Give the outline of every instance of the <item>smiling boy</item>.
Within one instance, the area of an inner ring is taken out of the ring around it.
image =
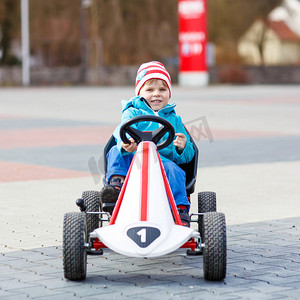
[[[159,154],[162,160],[171,189],[182,221],[185,226],[189,226],[190,222],[188,213],[190,205],[186,192],[185,185],[186,178],[185,172],[177,165],[190,162],[194,155],[194,149],[180,117],[175,112],[175,104],[168,104],[171,97],[171,79],[169,74],[161,62],[152,61],[141,65],[137,72],[135,91],[137,96],[127,101],[122,101],[122,122],[114,132],[114,136],[118,145],[111,148],[107,156],[107,172],[106,177],[107,185],[101,190],[100,195],[102,203],[111,203],[111,209],[106,210],[111,212],[119,194],[121,187],[130,165],[133,155],[137,148],[136,142],[131,138],[131,144],[125,144],[120,140],[119,132],[121,125],[126,121],[133,117],[143,115],[155,115],[163,118],[170,122],[174,128],[176,137],[172,144],[163,149],[159,150]],[[142,122],[137,125],[139,130],[144,131],[152,131],[158,128],[158,124],[154,122]]]

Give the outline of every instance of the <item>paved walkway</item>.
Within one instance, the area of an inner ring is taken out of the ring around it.
[[[84,282],[69,282],[63,278],[62,263],[62,246],[31,249],[23,251],[8,252],[0,256],[0,269],[1,273],[0,288],[0,298],[11,299],[35,298],[58,299],[86,298],[93,299],[118,299],[122,298],[147,299],[291,299],[299,299],[300,289],[300,257],[299,252],[300,218],[294,218],[273,221],[243,224],[228,227],[228,255],[227,276],[223,282],[208,282],[203,280],[203,270],[202,257],[196,257],[186,256],[184,250],[180,250],[160,258],[142,259],[124,257],[105,249],[104,256],[88,256],[88,276]]]
[[[300,232],[300,151],[300,88],[295,86],[263,86],[233,87],[227,86],[202,89],[174,88],[174,100],[178,105],[177,111],[191,130],[200,150],[199,172],[196,190],[215,190],[218,196],[218,210],[225,213],[227,221],[228,247],[228,267],[226,279],[222,282],[207,282],[203,280],[202,257],[187,257],[183,249],[156,259],[134,259],[121,256],[106,250],[103,256],[89,256],[87,280],[83,282],[69,282],[63,278],[61,251],[62,219],[65,212],[77,210],[74,203],[84,190],[101,188],[102,167],[101,156],[104,145],[120,118],[120,99],[130,97],[134,91],[129,88],[60,88],[0,89],[0,196],[1,200],[0,263],[0,298],[6,299],[39,298],[51,299],[86,298],[115,299],[133,297],[137,299],[174,299],[300,299]],[[197,193],[192,196],[192,208],[195,212]]]

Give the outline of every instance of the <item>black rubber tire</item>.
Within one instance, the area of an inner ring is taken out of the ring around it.
[[[64,276],[65,278],[73,281],[78,280],[83,280],[86,278],[87,268],[87,250],[84,245],[87,241],[87,235],[86,218],[84,213],[80,212],[74,212],[72,213],[67,213],[64,215],[63,234],[63,260]]]
[[[217,208],[216,201],[216,193],[214,192],[209,191],[205,191],[203,192],[199,192],[198,195],[198,213],[215,212],[216,212]],[[203,217],[201,214],[198,218],[198,230],[201,236],[202,238],[203,236]]]
[[[86,207],[86,212],[99,212],[100,204],[100,192],[98,191],[84,191],[82,194],[82,198]],[[100,219],[99,214],[88,214],[86,215],[87,229],[87,233],[93,232],[95,228],[96,229],[100,227],[99,222]]]
[[[203,236],[205,245],[203,249],[203,265],[204,279],[211,281],[218,281],[223,280],[226,276],[227,254],[226,229],[225,216],[223,213],[214,212],[204,213],[203,222],[204,236]]]

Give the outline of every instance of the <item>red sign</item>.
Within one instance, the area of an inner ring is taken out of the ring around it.
[[[203,71],[207,71],[206,60],[206,50],[207,35],[206,12],[207,5],[206,0],[179,0],[178,4],[179,24],[179,48],[180,68],[179,72],[186,72],[193,71],[191,72]]]

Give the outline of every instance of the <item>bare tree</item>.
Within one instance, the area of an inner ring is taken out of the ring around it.
[[[48,1],[30,0],[30,25],[31,47],[31,52],[37,56],[42,58],[43,62],[46,66],[75,65],[79,64],[81,59],[80,54],[80,1],[64,0],[54,0]]]
[[[0,54],[1,52],[0,61],[0,65],[11,65],[19,63],[16,57],[12,55],[12,48],[11,50],[13,38],[19,34],[20,26],[18,22],[14,22],[20,18],[19,8],[20,10],[19,0],[1,0],[0,3]]]
[[[87,35],[89,47],[89,66],[98,66],[100,62],[104,65],[118,65],[137,64],[143,61],[151,59],[163,60],[170,57],[176,57],[178,53],[178,27],[177,0],[91,0],[91,5],[86,9],[87,17]],[[80,12],[81,0],[54,0],[48,1],[30,0],[30,25],[31,53],[40,58],[45,66],[77,65],[81,64],[80,25]],[[238,61],[237,50],[237,42],[240,37],[257,17],[266,18],[271,9],[279,4],[282,0],[208,0],[208,18],[209,40],[217,45],[217,62],[223,62]],[[0,44],[2,52],[1,63],[7,63],[11,52],[11,43],[13,39],[20,37],[19,0],[0,0],[0,31],[3,35]]]

